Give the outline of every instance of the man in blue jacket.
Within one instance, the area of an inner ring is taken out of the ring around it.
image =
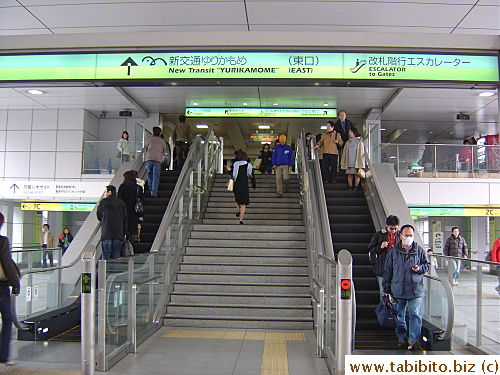
[[[420,346],[419,340],[421,333],[422,324],[421,303],[421,298],[424,294],[423,276],[429,269],[429,263],[426,253],[418,244],[414,242],[414,228],[408,224],[401,227],[399,238],[399,242],[389,250],[386,259],[383,280],[384,294],[391,295],[396,299],[398,312],[397,316],[398,324],[396,328],[396,334],[399,340],[398,345],[403,346],[407,345],[408,350],[412,350]],[[409,311],[409,328],[407,325],[405,317],[407,307]]]
[[[294,151],[290,146],[286,144],[286,135],[279,135],[279,144],[277,144],[273,150],[272,157],[272,166],[275,172],[276,176],[276,182],[278,197],[282,197],[283,192],[288,192],[289,181],[290,177],[290,172],[295,163],[294,155]]]

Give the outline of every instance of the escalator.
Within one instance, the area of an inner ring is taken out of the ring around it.
[[[133,244],[134,249],[134,253],[145,253],[150,251],[153,242],[160,225],[180,174],[180,170],[161,170],[160,181],[158,192],[158,198],[151,198],[149,190],[147,188],[144,195],[144,217],[141,223],[141,241]]]
[[[368,245],[373,235],[376,231],[365,194],[360,185],[358,190],[353,191],[348,190],[347,175],[339,173],[336,184],[325,184],[324,189],[333,243],[336,253],[343,249],[347,249],[351,252],[353,259],[353,279],[356,290],[357,303],[356,308],[355,349],[368,350],[385,350],[398,349],[396,337],[393,329],[385,329],[380,327],[376,318],[375,309],[379,301],[379,289],[373,269],[368,260]]]

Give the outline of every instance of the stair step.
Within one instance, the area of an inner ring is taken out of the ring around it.
[[[283,197],[279,198],[272,194],[267,194],[261,197],[254,196],[250,195],[250,204],[257,203],[277,204],[290,203],[295,204],[299,203],[298,193],[293,195],[288,196],[289,193],[284,193]],[[215,196],[211,196],[209,200],[209,204],[213,203],[226,202],[224,203],[230,202],[234,206],[234,195],[230,192],[227,194]]]
[[[184,303],[200,303],[211,304],[222,303],[233,304],[286,305],[311,305],[311,298],[309,293],[289,295],[291,294],[253,293],[239,293],[207,292],[183,292],[173,291],[171,295],[171,302]]]
[[[224,233],[223,236],[225,240],[233,240],[242,241],[246,240],[265,241],[269,243],[269,247],[274,247],[273,243],[278,240],[289,241],[300,241],[305,242],[304,233],[286,232],[277,231],[273,233],[271,232],[262,232],[258,233],[258,240],[255,240],[256,235],[255,231],[253,232],[248,231],[244,225],[235,225],[238,230],[240,228],[245,231],[229,231]],[[192,230],[190,234],[190,239],[220,239],[222,233],[218,231],[204,231]],[[260,247],[259,245],[254,247]]]
[[[267,240],[251,239],[247,241],[236,241],[232,239],[209,239],[190,238],[188,241],[188,245],[195,246],[225,247],[249,247],[264,248],[276,247],[281,248],[306,248],[306,241],[292,240],[291,241],[285,240],[279,240],[271,241]]]
[[[289,208],[287,204],[280,205],[281,207],[277,205],[264,207],[256,207],[251,200],[250,203],[247,207],[247,212],[260,215],[265,214],[272,214],[273,216],[276,214],[284,214],[301,215],[302,211],[300,207],[298,208]],[[232,207],[207,207],[206,212],[207,214],[212,213],[220,213],[224,214],[235,215],[236,211],[234,201]]]
[[[170,303],[167,309],[167,314],[188,315],[200,315],[205,316],[209,315],[228,316],[240,316],[240,318],[244,318],[246,316],[256,316],[265,317],[269,316],[280,317],[311,317],[312,307],[308,305],[283,306],[279,305],[255,305],[211,304],[205,304],[189,303],[185,304],[177,303]]]
[[[244,264],[233,264],[229,263],[225,264],[214,264],[194,263],[182,262],[180,268],[183,271],[190,271],[223,272],[230,273],[228,272],[241,273],[252,273],[264,271],[285,274],[296,272],[300,272],[302,273],[307,272],[307,265],[302,265],[262,264],[258,265]]]
[[[276,225],[277,221],[300,220],[302,220],[302,213],[274,213],[271,209],[269,212]],[[221,213],[207,212],[204,218],[211,219],[226,219],[232,215],[235,219],[235,213],[227,214],[229,213]],[[254,213],[250,204],[247,208],[244,216],[244,220],[251,219],[262,219],[263,215],[262,213]]]
[[[287,283],[301,283],[305,284],[309,282],[309,274],[277,274],[255,273],[238,274],[219,272],[205,273],[207,272],[191,272],[179,271],[177,281],[224,282],[246,282],[253,283],[251,282],[272,283],[278,282]]]
[[[305,294],[309,292],[309,285],[274,283],[275,284],[253,283],[242,283],[228,282],[224,283],[216,282],[212,283],[206,282],[178,281],[174,285],[174,291],[181,292],[201,292],[224,293],[244,293],[251,289],[253,293],[270,294],[280,293],[283,294],[294,294],[298,293]]]
[[[254,329],[258,329],[309,330],[313,328],[313,322],[312,318],[302,317],[275,317],[271,316],[267,317],[249,316],[243,319],[239,316],[223,316],[217,315],[213,316],[207,315],[200,316],[196,315],[186,315],[166,314],[164,317],[164,325],[180,327],[184,327],[225,328]]]
[[[229,263],[233,264],[236,262],[241,264],[258,265],[280,264],[285,265],[307,265],[307,255],[298,257],[278,256],[270,255],[266,256],[242,255],[233,256],[229,257],[226,255],[185,254],[183,258],[185,262],[212,264],[222,264]]]
[[[254,217],[247,217],[249,214],[245,213],[244,221],[244,225],[259,225],[263,227],[270,225],[275,225],[279,223],[284,221],[280,219],[263,219],[262,216],[257,215]],[[238,223],[239,219],[235,217],[231,218],[203,218],[203,224],[221,224],[229,226],[233,225],[239,225]],[[296,217],[293,219],[287,219],[286,222],[287,225],[293,225],[299,227],[303,227],[302,217],[298,218]]]
[[[286,225],[256,225],[246,224],[241,226],[237,225],[232,226],[212,224],[194,224],[192,228],[195,231],[205,231],[212,232],[210,231],[221,232],[236,232],[251,231],[259,232],[259,236],[262,233],[271,233],[286,232],[301,233],[305,233],[305,228],[297,228],[296,226]]]
[[[289,249],[275,248],[271,249],[267,248],[250,248],[252,247],[240,248],[233,247],[227,248],[215,247],[215,248],[200,246],[186,246],[186,255],[204,255],[208,256],[212,255],[223,256],[236,256],[240,255],[259,256],[266,256],[270,255],[274,256],[299,257],[307,257],[307,251],[305,248],[301,249]]]

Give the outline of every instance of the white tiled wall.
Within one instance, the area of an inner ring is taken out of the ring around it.
[[[0,110],[0,130],[6,130],[7,120],[7,110]]]
[[[109,141],[118,142],[123,130],[128,130],[130,137],[130,141],[134,141],[136,119],[101,119],[82,109],[41,110],[0,110],[0,180],[25,179],[81,179],[82,161],[82,147],[84,141]],[[150,129],[154,125],[158,125],[159,114],[154,114],[147,121]]]
[[[82,144],[84,137],[93,140],[97,140],[98,119],[88,112],[79,109],[71,110],[0,110],[0,179],[43,179],[66,178],[81,178]]]

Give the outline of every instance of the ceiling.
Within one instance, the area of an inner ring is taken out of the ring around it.
[[[500,35],[499,11],[500,5],[498,0],[348,0],[341,1],[317,0],[279,0],[275,1],[255,0],[188,0],[180,1],[140,0],[0,0],[0,35],[23,35],[76,33],[175,32],[247,31],[356,32],[429,33]]]
[[[305,1],[221,0],[215,1],[193,0],[176,1],[140,0],[0,0],[0,49],[3,37],[87,33],[91,44],[98,45],[98,35],[118,33],[181,32],[189,33],[232,32],[304,32],[314,41],[315,32],[331,32],[334,38],[336,32],[400,34],[411,45],[411,38],[423,33],[500,36],[500,0],[399,0]],[[33,96],[26,92],[29,87],[0,87],[0,109],[50,109],[83,108],[98,116],[104,111],[108,118],[118,117],[119,110],[130,109],[138,121],[151,113],[162,112],[171,127],[185,108],[196,102],[201,107],[241,107],[244,101],[249,107],[273,107],[274,102],[283,108],[323,108],[326,102],[329,108],[345,109],[351,121],[360,126],[372,108],[382,108],[382,140],[400,143],[423,143],[427,141],[441,143],[460,143],[464,137],[498,133],[499,116],[498,89],[493,97],[485,98],[477,96],[483,90],[467,88],[313,87],[225,86],[223,81],[220,86],[158,87],[73,87],[33,86],[44,91],[44,95]],[[293,139],[302,128],[315,134],[321,132],[320,127],[327,121],[322,119],[191,119],[187,121],[193,126],[200,122],[214,127],[218,134],[225,137],[227,147],[243,148],[255,153],[260,147],[259,143],[250,141],[249,135],[256,132],[256,124],[269,124],[275,134],[286,133]],[[458,112],[471,114],[470,120],[455,120]]]

